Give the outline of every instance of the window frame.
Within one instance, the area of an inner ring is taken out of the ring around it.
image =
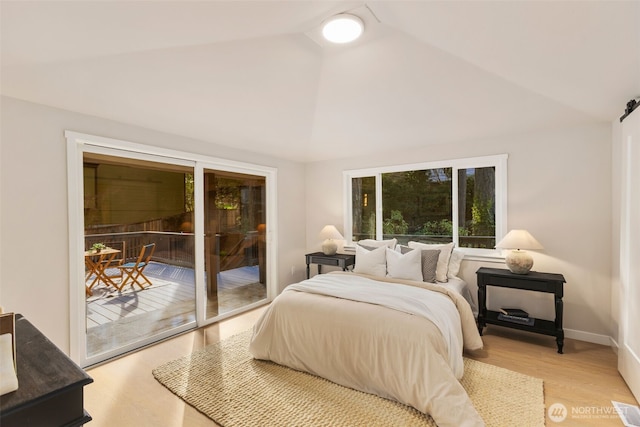
[[[502,258],[501,251],[493,249],[458,247],[458,220],[457,216],[458,206],[458,170],[463,169],[489,167],[495,167],[495,223],[496,243],[507,233],[507,154],[444,160],[361,169],[347,170],[343,172],[344,222],[344,235],[347,246],[353,246],[352,178],[375,177],[376,199],[375,213],[376,217],[376,239],[381,240],[383,235],[382,200],[382,174],[389,173],[442,168],[452,168],[452,195],[457,195],[452,197],[453,227],[453,239],[455,246],[465,253],[465,259]]]

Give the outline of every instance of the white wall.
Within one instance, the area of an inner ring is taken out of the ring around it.
[[[608,344],[608,337],[612,335],[611,292],[611,259],[610,255],[611,229],[611,123],[593,123],[580,126],[484,140],[462,142],[457,144],[423,146],[410,151],[395,152],[391,150],[383,155],[365,155],[345,160],[318,162],[306,165],[307,194],[312,195],[307,200],[307,251],[318,250],[320,245],[316,235],[324,224],[332,223],[343,227],[343,194],[342,174],[343,170],[508,153],[508,228],[524,228],[529,230],[546,249],[534,254],[534,270],[563,274],[566,279],[564,305],[565,309],[564,322],[567,336]],[[550,295],[499,289],[489,289],[489,307],[508,303],[521,305],[533,315],[553,320],[553,301]],[[476,290],[475,272],[480,263],[464,261],[461,275]]]
[[[0,304],[4,309],[24,314],[56,344],[67,352],[69,345],[68,241],[66,179],[66,149],[63,131],[69,130],[264,165],[278,168],[279,221],[278,250],[279,289],[304,277],[304,253],[319,250],[318,233],[324,224],[333,223],[342,231],[343,217],[342,170],[505,153],[509,154],[509,228],[527,228],[545,246],[545,250],[535,254],[535,270],[562,273],[567,281],[565,288],[565,327],[568,335],[595,341],[605,336],[616,336],[615,301],[611,300],[612,185],[612,162],[611,123],[588,124],[578,127],[448,145],[418,147],[414,150],[303,165],[217,145],[12,99],[2,97],[0,147]],[[524,298],[519,292],[513,295],[494,292],[490,297],[490,304],[502,305],[503,300],[530,304],[527,308],[533,315],[552,318],[552,305],[547,295]],[[475,290],[475,271],[481,264],[464,261],[461,274]]]
[[[2,96],[1,103],[0,208],[0,304],[6,310],[23,314],[62,350],[69,351],[69,297],[66,140],[63,131],[68,130],[151,145],[278,168],[278,263],[279,289],[302,277],[305,245],[304,206],[305,195],[304,178],[304,165],[208,143],[22,101]],[[296,274],[291,274],[291,267],[296,268]]]

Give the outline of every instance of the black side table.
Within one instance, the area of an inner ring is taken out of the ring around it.
[[[345,271],[348,269],[346,268],[355,264],[355,254],[344,254],[326,255],[322,252],[317,252],[313,253],[305,254],[306,260],[306,268],[307,280],[310,276],[310,264],[318,264],[318,274],[321,274],[321,269],[322,265],[336,266],[340,267]]]
[[[508,270],[483,267],[477,270],[478,298],[479,309],[478,318],[478,329],[481,335],[483,329],[488,323],[556,337],[558,353],[562,354],[564,338],[563,323],[563,285],[565,281],[563,275],[550,273],[532,272],[523,275],[513,273]],[[492,286],[549,293],[553,293],[555,297],[555,320],[551,321],[535,318],[533,326],[510,322],[498,319],[499,312],[486,309],[486,286]]]

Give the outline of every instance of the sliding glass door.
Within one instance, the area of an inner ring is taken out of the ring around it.
[[[66,131],[68,155],[70,312],[71,326],[71,357],[83,368],[179,333],[214,322],[264,304],[273,296],[275,284],[275,241],[276,173],[275,169]]]
[[[267,268],[266,225],[266,178],[262,176],[211,169],[203,169],[204,233],[206,296],[206,320],[237,311],[267,298],[266,275]]]

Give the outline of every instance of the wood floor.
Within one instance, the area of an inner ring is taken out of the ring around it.
[[[568,416],[564,422],[556,423],[547,418],[546,426],[622,426],[617,415],[611,415],[611,400],[638,405],[616,369],[616,355],[609,347],[567,339],[565,341],[565,355],[556,354],[555,338],[515,331],[495,326],[488,326],[483,337],[485,346],[483,350],[466,356],[477,360],[544,379],[545,401],[547,408],[554,403],[562,403],[567,408]],[[185,355],[251,327],[266,307],[262,307],[211,326],[190,332],[121,358],[88,370],[95,382],[85,388],[85,408],[94,419],[89,425],[93,427],[110,426],[143,426],[184,427],[215,426],[214,422],[180,400],[156,381],[151,374],[152,369],[166,362]]]

